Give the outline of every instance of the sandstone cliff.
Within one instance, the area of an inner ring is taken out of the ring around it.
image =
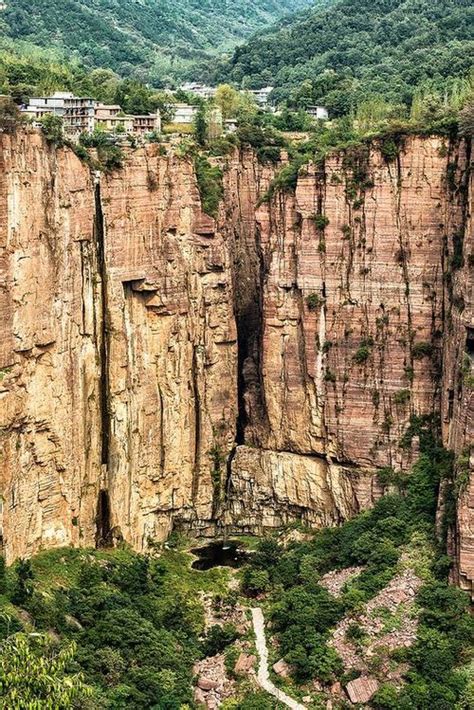
[[[130,152],[121,171],[94,177],[68,149],[55,151],[34,134],[2,137],[0,191],[0,419],[4,547],[8,560],[48,545],[102,543],[123,537],[139,550],[180,526],[212,534],[217,525],[253,531],[301,518],[315,525],[334,524],[368,506],[384,491],[376,472],[387,467],[407,470],[417,455],[416,423],[442,413],[443,437],[458,456],[459,524],[452,541],[458,552],[460,576],[467,587],[474,576],[474,483],[469,484],[467,449],[472,442],[472,258],[467,146],[437,138],[407,138],[395,159],[386,161],[378,145],[334,156],[301,172],[295,194],[282,192],[262,202],[277,169],[259,165],[252,153],[243,151],[223,161],[225,196],[216,221],[202,213],[192,162],[148,148]]]

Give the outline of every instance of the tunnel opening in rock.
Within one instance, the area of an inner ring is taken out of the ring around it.
[[[99,548],[107,547],[111,545],[110,504],[109,493],[105,490],[100,490],[98,500],[96,520],[96,547]]]

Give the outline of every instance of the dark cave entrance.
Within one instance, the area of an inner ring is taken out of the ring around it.
[[[111,546],[110,506],[110,502],[109,495],[107,490],[100,490],[98,500],[96,520],[96,547],[100,548]]]

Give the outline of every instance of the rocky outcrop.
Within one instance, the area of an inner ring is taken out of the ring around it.
[[[295,193],[281,192],[263,199],[279,166],[263,166],[246,150],[222,160],[224,196],[216,221],[203,214],[192,160],[162,153],[156,145],[129,152],[120,171],[94,177],[69,149],[54,150],[32,132],[2,138],[0,185],[0,431],[2,450],[3,537],[7,559],[34,552],[41,546],[106,544],[123,537],[138,550],[166,537],[175,526],[212,534],[217,526],[256,531],[298,519],[315,526],[336,524],[370,505],[384,490],[375,473],[384,466],[407,470],[417,455],[416,418],[443,415],[444,438],[462,460],[472,437],[472,415],[469,411],[472,309],[471,255],[466,145],[437,138],[407,138],[395,156],[382,145],[344,152],[302,169]],[[459,551],[461,576],[472,579],[473,494],[467,483],[460,493],[458,533],[452,538]]]

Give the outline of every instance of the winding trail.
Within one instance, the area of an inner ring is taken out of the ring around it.
[[[271,681],[269,677],[268,660],[268,652],[265,635],[263,613],[260,607],[251,608],[253,625],[256,638],[256,646],[259,657],[259,663],[257,679],[259,685],[264,690],[293,710],[306,710],[306,706],[299,703],[277,688]]]

